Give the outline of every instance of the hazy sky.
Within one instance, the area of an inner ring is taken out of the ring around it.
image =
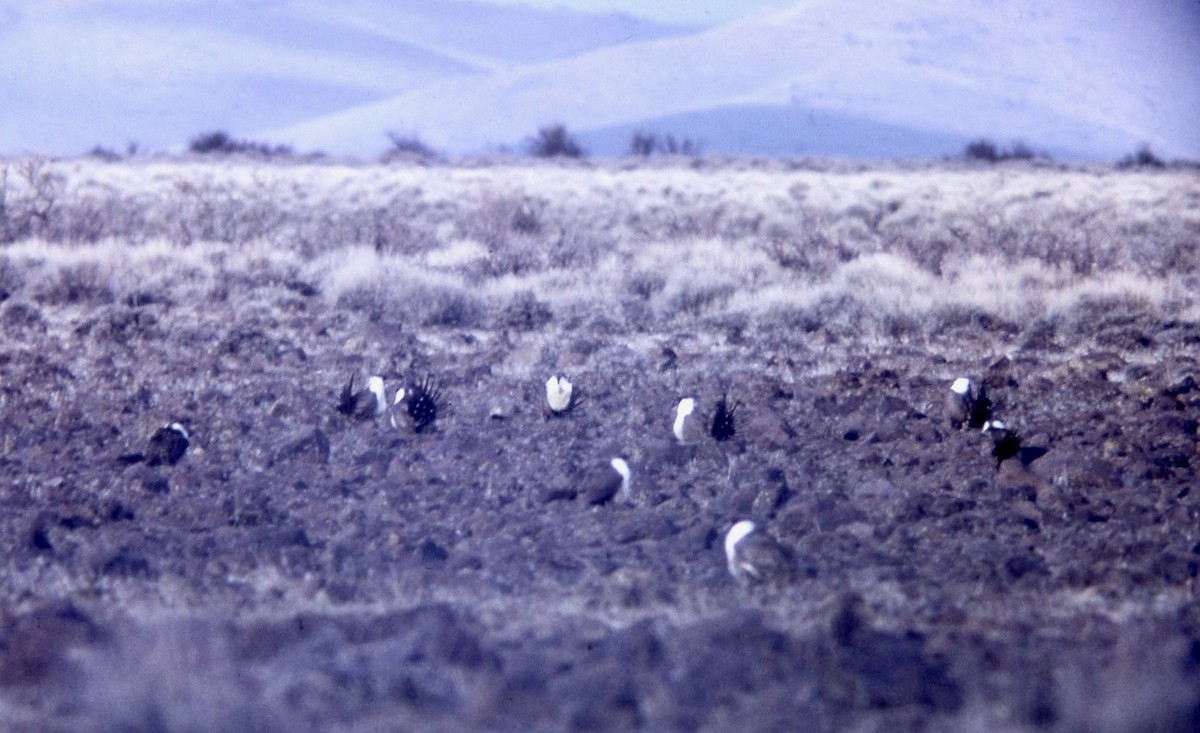
[[[520,4],[542,7],[557,7],[596,12],[619,11],[651,19],[671,22],[707,25],[721,23],[760,9],[791,4],[795,0],[482,0],[499,4]]]

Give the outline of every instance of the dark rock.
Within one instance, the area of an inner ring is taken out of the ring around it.
[[[320,294],[319,288],[315,285],[306,281],[295,279],[291,279],[284,282],[284,286],[288,289],[304,297],[314,297]]]
[[[39,552],[48,552],[54,549],[47,526],[39,524],[32,528],[30,535],[29,544],[32,549]]]
[[[1047,571],[1044,561],[1039,557],[1030,553],[1022,553],[1010,557],[1004,564],[1005,569],[1013,579],[1020,579],[1030,573],[1046,575]]]
[[[140,308],[165,302],[165,298],[161,295],[155,292],[139,290],[129,294],[123,300],[124,305],[130,308]]]
[[[441,545],[432,539],[427,537],[418,544],[418,554],[422,562],[426,564],[433,564],[445,562],[450,556],[449,552]]]
[[[1197,391],[1200,387],[1193,375],[1189,374],[1179,381],[1163,390],[1163,395],[1171,397],[1177,397]]]
[[[1096,335],[1096,343],[1111,348],[1119,349],[1128,352],[1137,352],[1151,347],[1154,343],[1154,338],[1143,330],[1135,326],[1120,326],[1106,329]]]

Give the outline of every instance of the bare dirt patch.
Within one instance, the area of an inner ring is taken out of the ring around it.
[[[636,168],[597,165],[424,168],[57,164],[63,190],[36,232],[0,247],[0,535],[3,539],[0,703],[12,730],[892,730],[1193,731],[1200,722],[1200,622],[1195,592],[1200,555],[1198,278],[1196,175],[1021,168],[798,170],[779,165]],[[341,386],[381,373],[391,391],[432,376],[449,402],[430,429],[338,414]],[[941,413],[944,391],[962,374],[987,385],[1000,415],[1046,456],[996,465],[988,437],[952,428]],[[726,573],[723,532],[750,517],[794,551],[797,573],[784,585],[744,588]],[[679,446],[670,431],[676,401],[691,394],[709,411],[723,393],[740,402],[734,439]],[[179,420],[193,435],[186,457],[174,466],[121,462],[165,423]],[[629,460],[631,493],[596,505],[579,489],[588,472],[617,455]],[[567,416],[546,417],[544,383],[551,373],[566,373],[586,399]],[[100,188],[127,228],[91,238],[75,226],[98,206]]]

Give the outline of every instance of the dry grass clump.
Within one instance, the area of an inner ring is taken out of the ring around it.
[[[855,258],[834,269],[830,276],[790,281],[775,278],[762,288],[739,290],[728,307],[802,326],[805,331],[823,330],[842,338],[854,336],[953,335],[967,331],[1012,337],[1040,318],[1061,318],[1086,302],[1118,302],[1147,314],[1178,312],[1190,301],[1178,277],[1156,278],[1124,272],[1082,277],[1066,267],[1047,266],[1042,260],[1027,258],[1004,264],[980,255],[944,260],[940,274],[927,271],[917,262],[895,253],[878,253]],[[1101,328],[1101,321],[1073,319],[1072,332],[1081,333],[1090,324]]]
[[[700,316],[723,307],[735,293],[742,291],[752,293],[759,289],[761,281],[776,268],[765,255],[750,248],[729,247],[720,239],[697,239],[661,243],[643,247],[634,253],[630,268],[636,273],[663,272],[662,285],[647,299],[660,318],[669,320],[681,316]],[[636,292],[636,285],[627,285],[622,289]]]
[[[400,193],[381,204],[372,204],[346,209],[333,206],[316,206],[313,211],[298,216],[291,212],[285,228],[294,230],[294,238],[288,245],[298,249],[304,257],[311,258],[349,246],[369,246],[383,254],[411,254],[429,251],[437,247],[439,242],[434,225],[426,222],[418,200],[413,193]]]
[[[567,236],[561,226],[552,220],[546,200],[517,193],[501,195],[486,191],[477,205],[464,211],[455,221],[455,229],[458,236],[481,247],[487,255],[476,259],[467,266],[468,277],[477,282],[514,275],[520,276],[558,268],[570,268],[584,266],[594,259],[585,239]]]
[[[553,310],[547,302],[540,300],[532,290],[525,290],[514,295],[503,305],[499,308],[493,321],[494,325],[519,331],[534,331],[542,328],[551,322],[554,317]]]
[[[0,244],[38,236],[45,230],[63,195],[66,183],[65,176],[51,168],[44,159],[35,157],[19,161],[14,164],[0,164]]]
[[[832,216],[807,210],[795,223],[773,222],[767,229],[765,238],[755,243],[782,268],[811,277],[828,277],[838,265],[855,257],[854,250],[832,238],[831,223]]]
[[[4,300],[11,296],[13,292],[19,289],[22,285],[24,281],[23,272],[23,268],[18,266],[9,255],[0,254],[0,301]]]
[[[1,273],[7,271],[6,280],[11,284],[10,297],[27,299],[45,305],[102,305],[120,302],[132,306],[169,301],[196,306],[238,298],[246,301],[258,290],[276,288],[300,289],[300,263],[295,254],[263,242],[241,248],[211,242],[182,248],[160,239],[134,244],[110,238],[92,245],[82,245],[29,240],[6,247]]]
[[[7,259],[20,273],[19,277],[22,283],[20,291],[39,303],[56,305],[77,304],[102,304],[112,302],[123,288],[123,278],[116,266],[118,258],[107,248],[83,248],[49,244],[39,240],[30,240],[7,248]]]
[[[407,259],[392,255],[381,255],[372,248],[355,247],[328,254],[314,261],[309,270],[310,275],[320,282],[327,297],[338,306],[366,313],[371,320],[445,327],[478,328],[484,323],[485,303],[460,276],[423,268]]]
[[[279,231],[285,213],[272,202],[276,195],[268,185],[260,182],[248,191],[236,186],[219,184],[207,181],[194,182],[180,179],[169,196],[167,209],[171,215],[164,224],[169,238],[186,246],[198,241],[213,242],[244,243],[270,236]]]
[[[8,164],[6,236],[20,240],[7,244],[0,267],[0,291],[48,305],[102,304],[169,296],[177,301],[224,301],[247,294],[268,299],[282,288],[305,297],[324,292],[329,303],[369,314],[370,318],[449,328],[541,328],[553,322],[570,329],[598,323],[609,329],[700,328],[714,319],[825,332],[838,338],[954,337],[974,330],[1009,338],[1036,323],[1043,334],[1078,335],[1090,327],[1075,305],[1116,300],[1149,315],[1193,319],[1200,310],[1199,184],[1185,173],[1144,174],[1046,170],[1033,168],[895,170],[844,167],[817,170],[737,166],[557,166],[539,162],[480,168],[409,166],[344,167],[238,163],[155,166],[41,163]]]

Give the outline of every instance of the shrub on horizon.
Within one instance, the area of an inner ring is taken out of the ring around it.
[[[200,134],[189,142],[189,151],[196,154],[215,154],[220,155],[243,154],[252,154],[270,157],[291,155],[293,151],[289,146],[281,145],[272,146],[267,143],[261,142],[237,140],[224,131],[218,130]]]
[[[1166,166],[1165,162],[1154,153],[1148,144],[1144,144],[1139,147],[1135,153],[1126,156],[1118,162],[1118,167],[1123,168],[1163,168]]]
[[[0,243],[9,242],[44,234],[66,188],[67,177],[48,166],[46,158],[32,157],[19,162],[13,168],[11,176],[9,164],[0,165]]]
[[[658,147],[657,134],[638,130],[633,133],[629,145],[628,154],[632,156],[648,157],[654,153]]]
[[[564,125],[556,123],[539,129],[536,137],[529,141],[527,146],[529,153],[537,157],[558,157],[581,158],[585,156],[585,151],[567,130]]]
[[[701,144],[689,137],[679,138],[669,134],[662,136],[656,133],[638,130],[632,134],[628,151],[628,155],[635,156],[648,157],[656,153],[670,155],[698,156],[701,151]]]
[[[90,149],[85,156],[106,162],[116,162],[122,159],[122,155],[111,149],[98,144]]]
[[[1008,158],[1019,160],[1031,160],[1041,156],[1026,144],[1022,141],[1018,140],[1011,145],[1007,154]]]
[[[1049,159],[1049,155],[1036,151],[1023,141],[1019,140],[1015,141],[1007,148],[1001,148],[992,141],[986,138],[979,138],[967,144],[964,149],[962,155],[965,159],[990,163],[995,163],[1010,160],[1020,160]]]
[[[392,131],[385,132],[391,146],[382,154],[380,161],[386,163],[401,160],[434,160],[441,157],[436,151],[414,135],[403,136]]]
[[[981,138],[968,143],[964,150],[964,156],[968,159],[992,163],[997,162],[1000,158],[1000,154],[998,148],[992,141]]]

